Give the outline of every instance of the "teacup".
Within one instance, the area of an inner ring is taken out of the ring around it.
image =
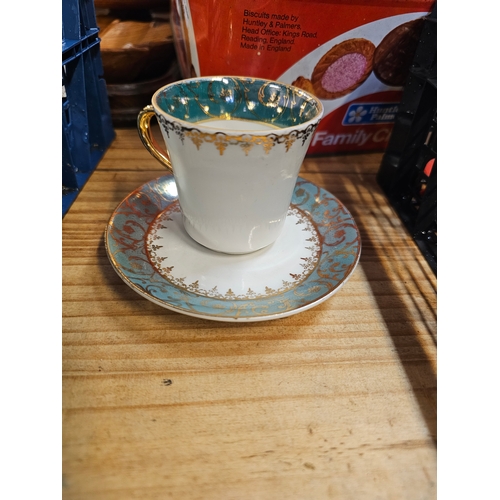
[[[227,76],[189,78],[169,84],[155,91],[150,104],[139,113],[137,121],[139,134],[147,150],[166,167],[173,172],[185,230],[196,242],[215,251],[233,254],[254,252],[271,244],[277,239],[283,228],[299,172],[314,132],[323,115],[323,107],[320,100],[307,92],[287,84],[259,78]],[[150,126],[150,119],[156,115],[167,150],[156,142]]]

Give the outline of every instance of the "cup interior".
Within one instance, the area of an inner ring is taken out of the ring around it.
[[[300,89],[284,83],[249,77],[202,77],[175,82],[157,91],[153,97],[154,106],[168,117],[190,123],[206,122],[206,126],[210,126],[210,121],[225,120],[240,120],[263,123],[278,128],[293,127],[304,124],[321,116],[323,108],[320,100]]]

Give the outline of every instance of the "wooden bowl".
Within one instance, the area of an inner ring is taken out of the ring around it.
[[[94,5],[96,9],[118,9],[123,10],[125,9],[129,10],[134,9],[138,10],[151,9],[164,9],[169,7],[169,2],[166,0],[94,0]]]
[[[134,83],[129,83],[107,84],[107,90],[111,111],[112,120],[115,127],[135,127],[139,111],[145,106],[151,103],[151,99],[156,90],[165,85],[181,78],[179,68],[175,58],[166,72],[158,77]]]
[[[116,19],[103,29],[101,36],[100,48],[104,72],[104,77],[108,83],[133,82],[143,79],[149,79],[163,74],[168,70],[175,55],[173,36],[169,22],[159,21],[136,21],[130,20],[124,21]]]

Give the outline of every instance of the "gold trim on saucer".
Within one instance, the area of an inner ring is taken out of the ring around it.
[[[158,273],[179,290],[194,293],[209,298],[223,300],[242,300],[267,298],[279,295],[295,288],[311,274],[318,264],[321,254],[321,240],[316,228],[310,217],[296,206],[291,205],[288,211],[288,217],[295,217],[297,220],[296,224],[302,226],[302,231],[306,231],[308,244],[303,249],[303,255],[298,257],[299,263],[297,267],[303,268],[301,272],[294,273],[288,272],[290,279],[282,280],[281,286],[275,288],[266,284],[260,294],[250,288],[244,293],[236,293],[230,288],[226,290],[220,290],[220,286],[216,285],[209,289],[204,289],[200,284],[198,279],[190,283],[186,282],[186,277],[178,274],[174,264],[165,255],[161,255],[162,241],[168,237],[169,222],[173,221],[176,214],[182,213],[179,202],[175,201],[164,211],[159,215],[151,226],[146,238],[146,251],[151,263]]]

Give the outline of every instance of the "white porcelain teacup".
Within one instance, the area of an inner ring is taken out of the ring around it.
[[[152,97],[152,105],[147,106],[139,113],[137,123],[140,136],[147,150],[165,166],[173,172],[186,231],[198,243],[215,251],[238,254],[253,252],[269,245],[277,239],[283,228],[299,172],[314,132],[323,115],[323,107],[319,99],[300,89],[284,83],[263,79],[247,77],[222,76],[194,78],[175,82],[158,89]],[[155,114],[158,120],[167,151],[155,142],[149,122]]]

